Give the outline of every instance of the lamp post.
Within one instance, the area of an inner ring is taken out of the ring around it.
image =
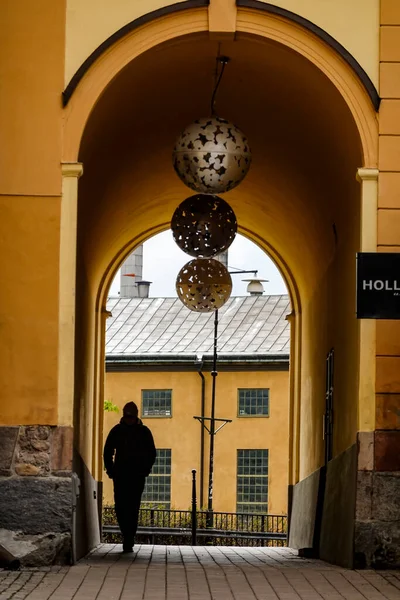
[[[234,124],[215,115],[216,94],[229,58],[221,55],[217,59],[216,80],[211,99],[211,116],[193,121],[178,137],[173,152],[173,166],[182,183],[197,193],[180,204],[174,212],[171,224],[174,240],[183,251],[196,258],[185,265],[178,274],[176,285],[178,297],[190,310],[201,312],[215,312],[214,321],[213,367],[211,372],[212,380],[211,417],[195,417],[210,434],[209,481],[208,485],[207,526],[213,527],[214,438],[217,432],[231,420],[215,418],[216,383],[217,374],[218,311],[229,298],[232,290],[232,281],[228,270],[222,263],[211,258],[227,250],[235,237],[237,230],[236,216],[228,203],[214,194],[227,192],[240,184],[247,174],[251,163],[251,152],[246,137]],[[216,430],[216,421],[223,421]],[[210,420],[210,428],[205,424]]]
[[[209,468],[208,500],[207,508],[208,516],[207,514],[208,527],[213,527],[213,489],[214,467],[214,449],[215,427],[215,402],[216,390],[217,364],[217,342],[218,320],[218,310],[215,311],[214,326],[214,335],[213,358],[213,369],[211,373],[212,379],[211,413],[210,432],[210,445]]]

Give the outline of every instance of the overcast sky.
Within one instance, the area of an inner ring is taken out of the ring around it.
[[[184,264],[192,260],[190,256],[181,251],[174,241],[170,230],[153,237],[144,243],[143,258],[143,279],[152,282],[150,289],[150,297],[169,297],[176,296],[175,281],[178,273]],[[234,267],[245,270],[258,270],[258,278],[270,280],[263,284],[265,288],[265,294],[286,294],[287,292],[285,284],[278,270],[272,261],[260,248],[243,236],[237,235],[229,250],[228,259],[229,271],[233,271]],[[233,285],[232,295],[237,296],[247,295],[246,288],[248,284],[241,280],[252,278],[252,274],[232,275]],[[110,295],[118,295],[120,288],[120,272],[118,271],[110,290]]]

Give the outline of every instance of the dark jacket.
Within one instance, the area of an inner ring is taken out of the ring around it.
[[[127,425],[122,418],[120,423],[112,428],[107,438],[104,448],[104,464],[108,475],[112,478],[117,477],[120,475],[124,477],[135,476],[148,476],[155,461],[156,457],[156,451],[151,431],[138,419],[137,424]]]

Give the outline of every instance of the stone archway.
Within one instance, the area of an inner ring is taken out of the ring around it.
[[[238,123],[252,141],[255,163],[246,182],[228,195],[244,231],[274,253],[280,266],[292,275],[291,291],[298,300],[294,323],[293,425],[293,485],[320,471],[324,444],[319,430],[323,409],[325,355],[333,344],[337,349],[339,420],[334,442],[337,457],[355,444],[359,428],[360,351],[360,334],[369,348],[374,347],[374,330],[360,331],[351,310],[353,298],[352,271],[354,253],[366,244],[364,227],[372,215],[362,213],[359,188],[354,175],[360,166],[372,169],[376,166],[376,113],[364,86],[346,62],[331,48],[295,22],[246,7],[238,9],[236,40],[223,42],[223,51],[233,58],[217,105],[225,115]],[[161,18],[125,35],[91,66],[76,88],[65,110],[64,162],[83,161],[85,174],[80,183],[78,220],[77,361],[75,396],[76,443],[82,460],[94,479],[101,480],[101,466],[98,460],[101,416],[99,409],[102,390],[104,295],[113,262],[152,231],[164,229],[173,208],[188,193],[173,174],[168,157],[174,136],[187,123],[206,109],[217,44],[208,38],[206,9],[198,8]],[[367,414],[365,429],[374,427]],[[369,366],[372,355],[362,355]],[[372,389],[368,378],[367,393]]]

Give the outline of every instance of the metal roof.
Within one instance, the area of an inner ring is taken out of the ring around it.
[[[157,355],[202,356],[213,352],[214,313],[199,313],[191,311],[184,306],[178,298],[131,298],[109,297],[106,309],[113,314],[106,322],[106,356],[110,358],[115,355]],[[285,318],[291,311],[290,301],[288,295],[280,295],[262,296],[231,297],[219,311],[218,342],[218,354],[223,355],[288,355],[290,351],[290,334],[289,323]]]

